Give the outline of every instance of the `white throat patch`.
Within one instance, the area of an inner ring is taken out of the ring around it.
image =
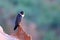
[[[23,14],[19,14],[23,17],[22,18],[26,15],[25,14],[21,15]]]
[[[24,15],[21,16],[24,17]]]

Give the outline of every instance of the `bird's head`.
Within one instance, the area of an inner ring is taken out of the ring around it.
[[[24,16],[24,12],[22,11],[21,10],[20,14],[23,18]]]

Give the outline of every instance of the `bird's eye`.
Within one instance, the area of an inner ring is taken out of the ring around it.
[[[20,12],[23,16],[24,12],[23,11]]]

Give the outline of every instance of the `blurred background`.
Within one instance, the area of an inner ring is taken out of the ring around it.
[[[4,31],[8,34],[10,34],[14,32],[13,27],[14,29],[16,15],[18,14],[18,11],[22,11],[23,10],[25,14],[25,16],[23,20],[22,21],[22,27],[26,32],[32,36],[32,40],[60,40],[60,0],[0,0],[0,25],[3,27]]]

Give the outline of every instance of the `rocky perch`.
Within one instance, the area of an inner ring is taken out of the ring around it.
[[[18,28],[18,31],[16,33],[9,35],[4,32],[2,27],[0,25],[0,40],[31,40],[31,36],[29,35],[25,32],[24,31],[21,26],[21,24]]]

